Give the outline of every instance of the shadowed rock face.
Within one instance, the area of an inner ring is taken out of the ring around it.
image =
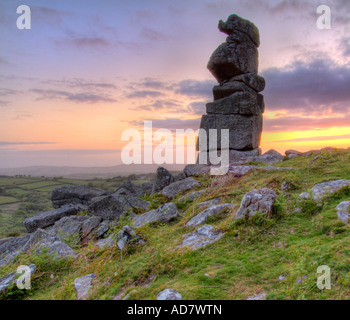
[[[41,213],[27,219],[23,222],[28,232],[33,232],[39,228],[45,228],[52,225],[57,221],[64,217],[75,215],[85,209],[85,207],[81,205],[77,204],[78,205],[66,205],[57,209]]]
[[[66,186],[57,188],[53,190],[51,197],[52,203],[54,208],[59,208],[62,206],[69,204],[76,204],[89,205],[92,198],[100,196],[104,194],[104,191],[89,187],[81,185],[74,185],[70,186]]]

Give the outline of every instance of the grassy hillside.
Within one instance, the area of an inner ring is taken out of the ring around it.
[[[137,184],[140,184],[148,180],[154,174],[145,174],[143,175],[132,175],[125,177],[120,176],[105,180],[97,179],[89,180],[71,179],[59,177],[53,178],[41,177],[41,178],[26,176],[17,176],[13,177],[7,176],[0,176],[0,239],[5,237],[22,235],[25,231],[22,221],[30,216],[37,214],[44,211],[53,209],[50,198],[52,190],[58,187],[70,185],[86,185],[98,188],[103,190],[110,191],[114,190],[123,183],[130,180]]]
[[[169,225],[155,224],[142,227],[136,231],[146,241],[144,245],[129,244],[122,253],[116,246],[109,249],[98,249],[91,242],[88,246],[75,248],[80,254],[78,259],[59,261],[46,257],[44,253],[39,256],[21,256],[17,262],[0,270],[0,276],[13,270],[20,264],[36,263],[37,269],[33,282],[33,289],[24,293],[17,291],[12,292],[12,298],[38,299],[76,299],[73,282],[75,278],[94,272],[96,276],[90,299],[112,299],[118,294],[122,296],[130,292],[130,299],[154,299],[163,288],[172,288],[180,292],[184,299],[245,299],[249,296],[262,292],[266,293],[266,299],[347,299],[350,295],[350,232],[349,227],[337,219],[335,208],[340,201],[350,200],[350,188],[345,188],[325,198],[321,206],[310,200],[302,203],[303,213],[296,213],[296,199],[301,192],[308,191],[315,183],[336,179],[350,179],[350,151],[324,151],[318,159],[314,160],[315,155],[298,157],[274,165],[292,167],[296,170],[253,171],[242,177],[222,176],[210,178],[202,177],[198,178],[207,190],[207,195],[193,202],[175,202],[181,212],[181,217]],[[235,206],[235,210],[207,223],[226,233],[220,240],[197,251],[177,247],[181,242],[183,235],[195,229],[184,226],[197,212],[196,203],[221,196],[223,203],[230,203]],[[244,194],[250,190],[264,187],[272,188],[278,196],[275,205],[275,217],[267,220],[260,215],[243,222],[235,222],[234,218]],[[319,290],[316,285],[317,276],[316,271],[319,265],[328,265],[331,269],[332,286],[330,290]],[[155,208],[166,200],[160,196],[153,196],[150,200]],[[126,216],[115,228],[115,232],[130,222]],[[281,191],[281,184],[285,180],[292,188],[287,191]]]

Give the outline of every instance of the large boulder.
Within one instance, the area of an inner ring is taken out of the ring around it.
[[[1,241],[0,246],[0,267],[7,264],[12,262],[14,258],[20,254],[29,250],[33,250],[40,253],[42,248],[48,248],[48,254],[52,254],[61,258],[64,258],[72,256],[77,256],[76,252],[61,240],[60,236],[52,234],[42,229],[38,229],[34,232],[26,235],[22,237],[13,238],[9,238],[5,239],[7,241]]]
[[[246,116],[260,115],[262,113],[262,109],[258,103],[258,94],[254,92],[248,92],[237,92],[227,97],[206,104],[206,110],[207,114],[221,114],[225,115],[232,114],[238,114]]]
[[[260,34],[258,29],[253,23],[248,20],[242,18],[235,14],[231,14],[228,18],[226,22],[221,21],[220,19],[218,27],[220,31],[229,35],[239,32],[246,34],[251,40],[256,45],[254,46],[259,47],[260,43]]]
[[[69,216],[75,215],[78,213],[83,211],[86,208],[80,204],[70,205],[66,205],[57,209],[52,210],[41,213],[26,219],[23,222],[26,229],[29,233],[33,232],[39,228],[44,228],[48,227],[52,225],[57,221],[64,217]]]
[[[37,229],[36,231],[30,234],[20,237],[13,237],[2,239],[0,242],[0,267],[7,264],[12,262],[15,257],[19,255],[19,254],[28,250],[41,240],[50,235],[42,229]]]
[[[327,195],[327,194],[331,194],[337,191],[346,186],[350,185],[350,181],[348,180],[332,180],[326,182],[318,183],[312,187],[311,191],[313,195],[313,200],[316,201],[321,201],[323,197]],[[308,199],[310,196],[309,192],[304,192],[298,196],[298,201],[305,199]]]
[[[276,196],[275,192],[273,190],[266,188],[257,190],[253,190],[247,193],[243,198],[239,209],[236,215],[235,220],[254,216],[258,212],[265,214],[267,217],[271,217],[273,213],[273,206],[275,202]]]
[[[178,195],[176,194],[181,194],[196,187],[202,186],[201,185],[198,181],[190,177],[183,180],[175,182],[166,187],[162,190],[162,194],[168,198],[174,198]]]
[[[54,189],[51,196],[52,203],[54,208],[59,208],[65,205],[70,204],[76,204],[89,205],[92,198],[100,196],[104,194],[105,192],[101,190],[94,188],[82,185],[72,185],[68,186],[65,186]]]
[[[158,167],[156,171],[156,173],[153,185],[152,193],[154,193],[158,192],[164,188],[165,187],[174,182],[175,180],[174,176],[166,169],[162,167]]]
[[[249,116],[238,114],[206,114],[202,116],[200,128],[205,130],[207,138],[207,142],[205,148],[198,150],[201,151],[209,151],[209,141],[210,129],[217,129],[217,149],[221,150],[223,147],[221,144],[221,129],[229,129],[229,141],[228,145],[229,149],[240,150],[244,151],[249,150],[253,150],[259,147],[260,143],[262,128],[262,114]],[[202,147],[198,145],[199,148]]]
[[[81,239],[81,235],[82,227],[85,221],[86,221],[90,218],[87,216],[71,216],[67,217],[64,217],[58,221],[52,226],[46,229],[45,231],[46,231],[53,235],[59,235],[63,240],[67,240],[74,241],[76,245]]]
[[[248,92],[252,93],[256,92],[254,91],[248,86],[244,83],[240,81],[229,81],[213,87],[213,96],[215,101],[229,96],[235,93],[240,92]]]
[[[255,73],[247,73],[249,74],[244,74],[236,76],[230,79],[230,82],[241,82],[248,86],[250,88],[257,92],[260,92],[264,90],[266,84],[265,79],[261,76]]]
[[[202,248],[221,239],[224,234],[222,232],[218,231],[213,231],[213,226],[209,225],[205,225],[199,228],[199,229],[192,232],[184,235],[183,238],[181,245],[178,247],[189,247],[193,250],[198,250],[196,249]]]
[[[92,199],[91,203],[86,211],[96,216],[100,217],[104,220],[113,220],[118,219],[122,216],[126,214],[129,209],[132,210],[133,209],[148,210],[149,202],[133,196],[127,196],[115,194],[99,197]]]
[[[158,221],[161,222],[169,222],[175,219],[179,214],[179,213],[176,207],[173,203],[167,203],[163,205],[162,205],[158,208],[140,215],[135,216],[132,220],[132,226],[136,228],[140,227],[149,223]]]
[[[204,174],[204,175],[208,175],[210,171],[210,167],[206,165],[202,164],[189,164],[187,165],[186,165],[183,171],[186,176],[187,177],[198,176]]]
[[[191,227],[197,226],[197,225],[205,223],[208,219],[210,217],[216,217],[226,212],[230,211],[234,209],[234,206],[230,204],[222,204],[218,205],[215,205],[208,208],[203,211],[194,217],[189,221],[187,222],[186,226]]]

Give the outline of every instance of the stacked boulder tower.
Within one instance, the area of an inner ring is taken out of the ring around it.
[[[210,163],[208,155],[210,151],[217,152],[219,156],[224,147],[221,143],[221,129],[229,129],[229,135],[228,144],[230,163],[245,156],[257,156],[261,155],[260,143],[262,130],[262,117],[265,107],[263,94],[258,93],[265,89],[265,79],[258,75],[258,48],[260,44],[260,36],[258,28],[251,22],[234,14],[229,16],[226,22],[220,20],[218,27],[220,31],[228,35],[225,42],[220,45],[212,54],[208,63],[207,68],[220,84],[213,87],[213,95],[214,101],[206,104],[206,114],[202,116],[200,127],[206,134],[207,144],[197,143],[197,151],[205,153],[205,157],[201,156],[197,159],[206,159]],[[217,129],[217,149],[211,150],[209,146],[209,129]]]

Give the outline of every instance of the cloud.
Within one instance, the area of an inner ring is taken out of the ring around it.
[[[140,33],[140,37],[143,39],[145,39],[158,42],[161,41],[168,41],[170,37],[158,31],[148,28],[143,28]]]
[[[90,37],[78,36],[74,36],[72,37],[67,37],[61,40],[57,40],[56,43],[57,44],[69,45],[74,46],[80,49],[85,48],[104,48],[110,46],[111,44],[109,41],[101,37]]]
[[[321,115],[328,112],[332,112],[344,114],[348,114],[350,102],[350,68],[345,65],[337,65],[330,59],[327,58],[323,59],[317,59],[307,63],[298,61],[282,69],[275,68],[266,70],[261,74],[265,77],[267,85],[264,93],[267,110],[286,110],[293,113],[298,112],[308,115]]]
[[[156,79],[148,77],[142,79],[138,82],[133,82],[130,84],[130,88],[149,88],[157,90],[165,89],[167,87],[167,83],[163,81]]]
[[[210,80],[204,80],[202,81],[187,79],[174,84],[174,89],[175,93],[181,94],[192,98],[197,98],[199,97],[204,99],[206,98],[211,100],[212,94],[211,94],[213,86],[217,85],[216,81]]]
[[[200,122],[200,118],[192,119],[166,118],[168,119],[150,119],[138,120],[130,121],[129,123],[130,125],[139,127],[144,125],[144,121],[152,121],[152,127],[155,128],[165,128],[170,130],[183,129],[191,129],[195,130],[199,129]]]
[[[205,113],[206,111],[206,102],[204,101],[197,101],[190,103],[190,105],[188,107],[189,112],[196,115],[201,115]]]
[[[26,142],[20,142],[4,141],[0,141],[0,147],[5,146],[22,145],[44,145],[53,144],[57,144],[57,142],[45,142],[41,141],[37,142],[38,141]]]
[[[112,89],[114,90],[118,88],[113,84],[112,83],[100,82],[96,82],[82,79],[78,78],[79,79],[72,79],[66,80],[68,79],[60,80],[46,80],[42,82],[46,84],[51,84],[55,85],[59,84],[60,85],[64,85],[69,87],[73,87],[77,88],[86,89],[86,88],[95,90],[104,89]]]
[[[88,103],[92,104],[100,102],[106,102],[110,103],[118,101],[106,95],[92,94],[94,93],[85,92],[75,93],[64,91],[46,89],[32,89],[30,91],[39,95],[38,99],[36,100],[57,99],[71,101],[79,103]]]
[[[346,139],[350,139],[350,134],[345,134],[345,135],[327,136],[308,137],[306,138],[299,138],[284,140],[272,141],[270,141],[275,143],[284,142],[296,142],[315,141],[320,141],[331,140]]]
[[[127,97],[130,98],[155,98],[160,97],[165,95],[165,94],[159,91],[145,90],[141,90],[139,91],[134,91],[128,94]]]
[[[172,100],[156,100],[155,102],[151,104],[141,105],[135,108],[133,108],[133,110],[142,111],[157,111],[161,110],[163,112],[171,113],[188,112],[187,108],[181,105],[177,102]]]
[[[263,132],[273,132],[296,131],[315,130],[319,130],[326,129],[332,127],[350,127],[350,118],[338,117],[316,118],[311,118],[291,116],[290,117],[286,116],[287,117],[273,118],[275,119],[264,118]]]
[[[48,25],[56,27],[61,27],[65,17],[69,17],[73,16],[73,14],[66,11],[59,10],[51,8],[45,7],[35,6],[31,6],[31,10],[32,20],[43,24],[46,26]]]
[[[9,96],[14,95],[18,93],[18,91],[11,89],[4,88],[0,88],[0,96]]]

